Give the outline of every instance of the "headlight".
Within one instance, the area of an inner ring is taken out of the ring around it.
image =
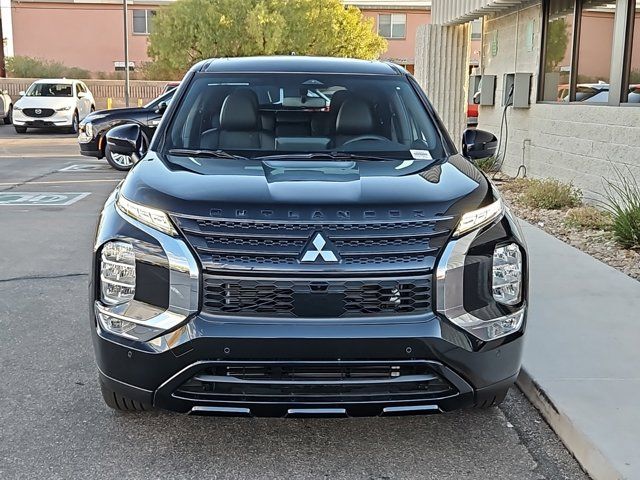
[[[93,126],[91,122],[86,122],[88,123],[83,124],[83,130],[86,136],[90,138],[93,138]]]
[[[169,219],[165,212],[135,203],[128,200],[121,194],[119,194],[116,203],[118,209],[127,215],[155,229],[172,236],[177,236],[177,231]]]
[[[102,249],[100,270],[101,290],[101,298],[104,303],[110,305],[116,305],[132,301],[135,295],[136,277],[135,256],[133,247],[129,242],[113,241],[104,245]]]
[[[67,106],[63,107],[54,109],[59,112],[63,111],[67,111],[71,109],[71,107],[70,106]]]
[[[486,232],[484,240],[476,241],[482,235],[477,227],[473,230],[448,243],[438,263],[436,270],[436,311],[445,316],[450,322],[483,341],[491,341],[519,331],[524,323],[527,308],[523,284],[525,280],[524,255],[522,248],[514,241],[507,240],[497,244],[490,232]],[[465,294],[470,291],[473,299],[487,298],[479,303],[467,304]],[[498,224],[491,228],[496,228],[496,234],[505,235],[506,231]],[[486,215],[480,225],[490,221]],[[489,243],[490,249],[484,250],[485,241]]]
[[[515,305],[519,303],[521,299],[522,269],[522,255],[519,246],[514,243],[502,246],[497,246],[494,251],[493,257],[492,278],[492,290],[493,298],[498,302],[507,305]]]
[[[13,110],[16,111],[21,111],[22,109],[23,108],[16,105],[14,105]]]
[[[504,208],[501,198],[485,207],[463,214],[459,223],[453,235],[457,237],[488,224],[500,217],[504,213]]]

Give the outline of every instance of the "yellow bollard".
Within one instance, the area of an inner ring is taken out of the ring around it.
[[[138,98],[138,107],[142,107],[143,103],[141,98]]]
[[[112,108],[112,98],[107,98],[107,108],[106,106],[107,110],[113,109]]]

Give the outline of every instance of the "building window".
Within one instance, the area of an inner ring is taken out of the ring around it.
[[[615,4],[610,1],[583,0],[580,15],[580,29],[577,58],[576,86],[575,101],[583,101],[591,103],[607,103],[609,98],[609,91],[611,68],[615,11]]]
[[[630,17],[630,27],[629,31],[634,33],[628,37],[628,56],[629,60],[627,69],[626,80],[623,84],[627,87],[626,92],[623,92],[623,102],[630,103],[640,104],[640,0],[636,0],[632,6]]]
[[[157,12],[153,10],[137,10],[133,10],[133,34],[139,34],[146,35],[150,34],[152,30],[153,18]]]
[[[640,0],[544,0],[544,29],[539,96],[540,101],[597,103],[615,105],[622,103],[640,104]],[[624,15],[616,23],[616,16]]]
[[[548,0],[547,5],[543,59],[543,80],[544,84],[542,97],[543,101],[569,101],[569,86],[571,77],[572,47],[573,41],[575,0]]]
[[[378,34],[383,37],[391,39],[404,39],[406,36],[406,14],[378,14]]]
[[[471,40],[481,40],[482,38],[482,30],[483,28],[482,23],[482,19],[476,19],[471,22]]]

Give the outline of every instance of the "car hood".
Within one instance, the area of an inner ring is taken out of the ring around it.
[[[108,110],[100,110],[92,113],[85,118],[84,122],[108,121],[113,120],[122,119],[126,119],[139,114],[144,113],[148,110],[142,107],[131,107],[129,108],[119,108]]]
[[[264,218],[302,220],[350,218],[356,220],[371,218],[383,219],[427,217],[442,215],[456,215],[477,208],[492,197],[490,184],[481,172],[463,157],[456,155],[442,161],[403,160],[391,161],[256,161],[175,157],[162,161],[152,152],[133,168],[121,186],[121,193],[130,200],[175,214],[205,217],[220,216],[227,218]]]
[[[75,97],[43,97],[35,96],[33,97],[23,96],[16,102],[15,106],[22,108],[62,108],[67,106],[72,107],[76,106]]]

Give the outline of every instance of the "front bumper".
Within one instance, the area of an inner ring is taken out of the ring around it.
[[[57,112],[57,110],[52,116],[38,118],[25,115],[21,110],[14,110],[13,115],[13,124],[17,126],[21,126],[33,128],[44,128],[69,127],[72,125],[74,112],[73,110]]]
[[[262,325],[220,324],[199,316],[163,340],[169,342],[165,351],[153,351],[149,347],[130,342],[122,343],[106,332],[94,329],[94,343],[101,380],[111,389],[135,400],[162,408],[185,413],[251,416],[363,416],[432,413],[468,407],[481,403],[515,381],[520,365],[523,336],[518,335],[496,347],[480,351],[471,351],[455,344],[455,338],[445,339],[448,333],[443,331],[441,320],[435,317],[422,323],[387,325]],[[257,389],[254,381],[228,375],[218,387],[223,389],[232,381],[234,389],[217,393],[215,379],[210,386],[203,386],[201,393],[185,388],[194,377],[215,367],[225,370],[270,365],[280,367],[311,364],[337,369],[365,363],[377,366],[423,365],[448,387],[420,386],[404,393],[395,388],[394,379],[362,381],[356,386],[348,379],[335,384],[335,391],[328,389],[322,380],[307,382],[308,391],[292,390],[296,385],[290,382],[281,389]]]

